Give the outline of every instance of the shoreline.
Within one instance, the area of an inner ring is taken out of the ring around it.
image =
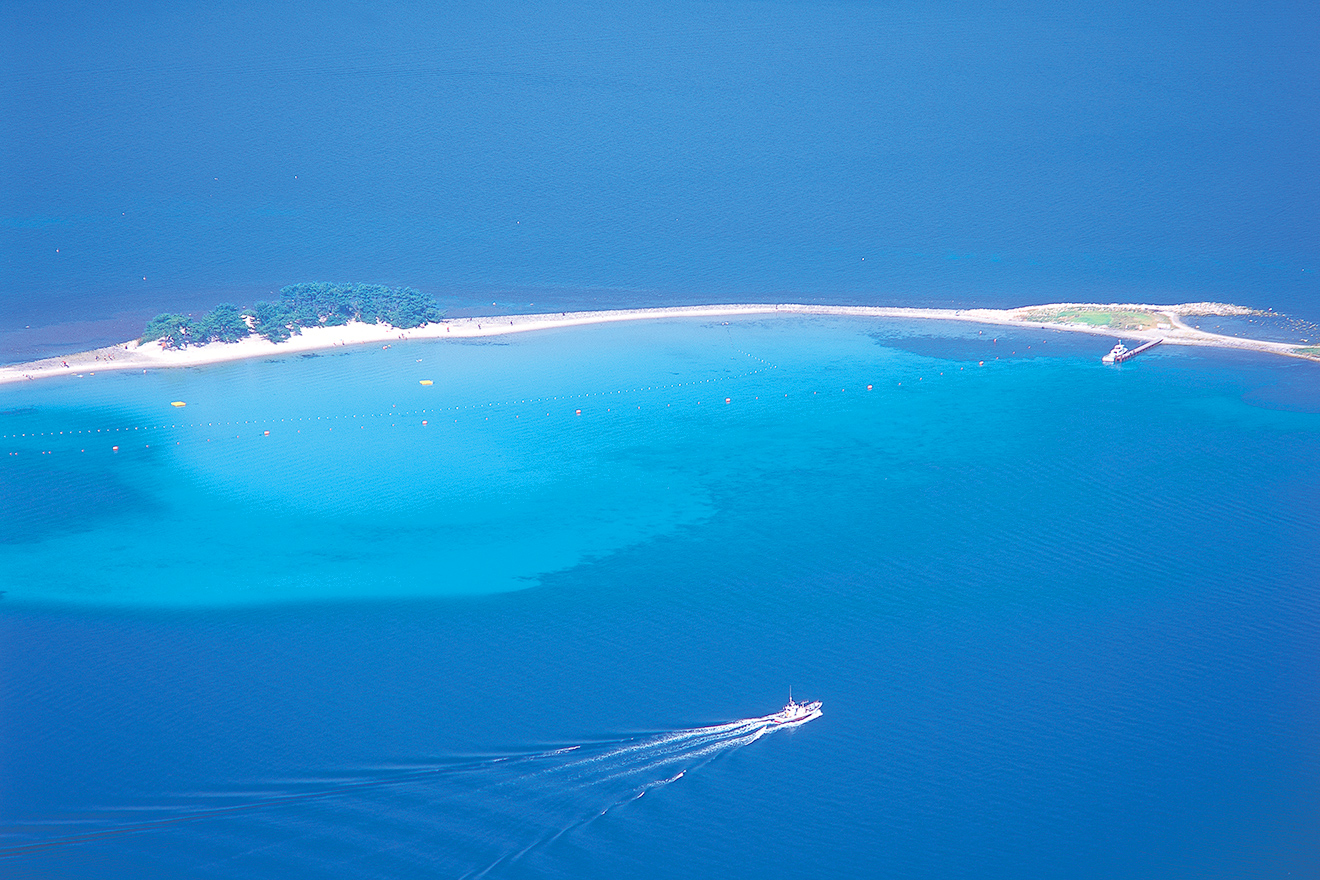
[[[163,350],[159,341],[141,344],[136,340],[75,354],[0,367],[0,384],[109,371],[186,367],[344,347],[420,339],[465,339],[623,321],[761,315],[810,315],[947,321],[1060,330],[1144,341],[1162,339],[1164,344],[1214,347],[1255,351],[1320,362],[1320,350],[1303,345],[1225,336],[1187,327],[1180,316],[1199,314],[1241,315],[1255,313],[1242,307],[1215,303],[1197,303],[1173,305],[1056,303],[1007,309],[949,309],[816,305],[784,303],[687,306],[457,318],[405,330],[382,324],[369,325],[359,322],[333,327],[311,327],[279,344],[254,335],[234,343],[213,342],[180,350]],[[1069,310],[1142,312],[1169,320],[1155,329],[1122,329],[1083,323],[1039,319],[1041,314]]]

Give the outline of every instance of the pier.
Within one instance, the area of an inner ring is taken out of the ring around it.
[[[1120,342],[1106,355],[1102,358],[1102,362],[1109,364],[1118,364],[1135,357],[1139,354],[1152,348],[1162,343],[1165,339],[1159,338],[1145,343],[1134,349],[1128,349]]]

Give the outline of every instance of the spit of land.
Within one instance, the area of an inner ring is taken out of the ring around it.
[[[278,344],[255,334],[234,343],[215,342],[179,349],[165,348],[159,340],[143,343],[135,340],[99,349],[0,367],[0,383],[34,380],[45,377],[117,370],[141,370],[198,365],[340,347],[390,343],[412,339],[463,339],[621,321],[761,315],[803,316],[810,315],[939,320],[1022,327],[1051,328],[1142,341],[1162,339],[1165,344],[1204,346],[1249,350],[1320,361],[1320,347],[1228,336],[1203,331],[1187,325],[1182,318],[1195,315],[1239,316],[1264,314],[1241,306],[1218,303],[1187,303],[1175,305],[1058,303],[1007,309],[945,309],[795,304],[733,304],[474,317],[445,320],[410,329],[358,322],[337,326],[310,327]]]

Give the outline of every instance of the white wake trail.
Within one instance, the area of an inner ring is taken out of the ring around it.
[[[539,850],[652,793],[653,797],[711,762],[781,728],[769,715],[692,728],[495,755],[434,759],[407,767],[371,768],[332,774],[330,778],[264,781],[270,793],[263,798],[252,784],[239,791],[215,794],[209,803],[161,808],[159,818],[142,822],[93,824],[80,833],[49,837],[13,851],[143,837],[146,848],[157,835],[173,835],[185,849],[191,841],[209,842],[219,834],[234,842],[235,852],[225,858],[245,858],[244,853],[297,860],[297,841],[308,833],[342,841],[345,864],[379,856],[371,841],[353,834],[365,816],[394,815],[423,828],[427,863],[444,876],[484,877],[506,873],[515,863],[537,860]]]
[[[550,844],[564,835],[588,825],[615,809],[640,799],[649,791],[677,782],[690,771],[705,765],[719,755],[754,742],[770,730],[765,718],[756,718],[668,733],[599,754],[569,762],[562,766],[541,768],[545,775],[589,771],[574,777],[576,783],[562,794],[598,792],[603,796],[615,791],[610,804],[584,812],[573,819],[514,852],[504,854],[480,871],[469,876],[475,879],[487,876],[497,868],[514,864],[532,852]],[[654,778],[661,771],[672,775]]]
[[[592,769],[605,771],[602,775],[590,776],[585,774],[574,777],[577,789],[584,789],[620,780],[649,776],[677,767],[691,769],[692,762],[707,756],[711,756],[752,743],[769,730],[763,719],[748,719],[710,728],[702,728],[685,731],[682,738],[671,737],[632,749],[626,759],[620,761],[618,753],[613,754],[614,761]]]

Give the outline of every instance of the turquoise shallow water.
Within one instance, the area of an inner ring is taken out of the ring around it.
[[[1196,474],[1180,475],[1175,464],[1197,433],[1167,438],[1165,457],[1131,460],[1123,473],[1096,467],[1120,449],[1138,450],[1189,420],[1274,434],[1311,428],[1314,415],[1267,410],[1215,394],[1151,388],[1157,366],[1197,363],[1200,354],[1158,352],[1122,370],[1105,369],[1094,356],[1105,340],[1059,332],[834,318],[741,319],[722,321],[679,320],[577,328],[459,343],[421,341],[145,374],[112,372],[0,389],[7,498],[0,568],[8,601],[199,606],[480,594],[534,587],[544,574],[707,522],[728,496],[756,496],[785,475],[818,474],[822,492],[867,485],[893,500],[889,526],[869,538],[915,558],[948,535],[911,533],[900,512],[932,494],[962,494],[968,524],[986,519],[968,474],[1016,475],[1025,493],[1044,475],[1076,488],[1096,511],[1116,511],[1139,496],[1195,491]],[[1283,377],[1312,365],[1272,364]],[[1245,483],[1232,497],[1257,491]]]
[[[12,496],[34,502],[10,507],[4,566],[10,601],[88,601],[111,604],[222,604],[484,593],[533,586],[540,575],[706,520],[713,511],[712,494],[811,466],[857,442],[873,449],[870,459],[840,462],[845,470],[881,468],[898,485],[931,456],[1013,456],[1022,440],[984,400],[987,377],[966,374],[966,367],[878,345],[874,335],[886,326],[864,321],[776,319],[655,322],[564,330],[468,343],[418,342],[149,374],[107,373],[6,390],[4,437]],[[1017,350],[964,327],[967,343],[1004,368]],[[1041,351],[1077,343],[1054,332],[1034,341]]]
[[[74,471],[89,497],[69,493],[38,511],[16,513],[18,534],[61,530],[70,511],[94,526],[52,541],[10,543],[10,584],[46,582],[51,590],[33,597],[135,603],[217,604],[490,592],[530,586],[538,575],[705,518],[711,506],[702,480],[684,467],[707,417],[691,408],[716,404],[716,392],[755,390],[753,377],[769,365],[736,348],[727,329],[638,326],[608,333],[593,329],[474,343],[417,343],[144,376],[105,374],[15,396],[8,435],[25,461],[51,447],[35,467],[14,463],[24,479],[49,486],[52,472]],[[175,552],[144,554],[134,541]],[[24,413],[30,398],[44,405]]]
[[[467,344],[417,343],[143,375],[113,374],[1,388],[0,615],[0,861],[16,877],[658,876],[1140,876],[1314,873],[1320,733],[1315,667],[1320,610],[1314,570],[1320,521],[1320,412],[1314,363],[1163,347],[1115,369],[1099,364],[1109,339],[1060,332],[835,318],[776,318],[602,325]],[[747,720],[779,708],[787,689],[825,702],[825,716],[790,734],[760,735]]]

